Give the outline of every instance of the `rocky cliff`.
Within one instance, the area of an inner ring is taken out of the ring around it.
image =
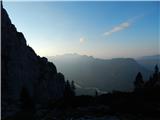
[[[27,88],[28,92],[35,102],[36,103],[42,103],[52,99],[57,99],[63,96],[64,88],[64,83],[65,83],[63,74],[59,73],[57,73],[57,70],[54,64],[48,61],[47,58],[43,57],[42,58],[35,53],[33,49],[26,44],[26,41],[24,36],[23,33],[17,31],[16,27],[12,24],[10,19],[6,11],[1,4],[1,66],[2,70],[1,75],[1,81],[2,103],[2,117],[8,116],[14,114],[18,111],[18,106],[20,103],[20,93],[23,87]]]

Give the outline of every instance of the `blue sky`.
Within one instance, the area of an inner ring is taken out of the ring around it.
[[[89,55],[99,58],[127,57],[138,57],[148,55],[158,54],[160,51],[158,48],[160,46],[159,29],[160,25],[159,21],[160,11],[160,2],[100,2],[95,2],[4,2],[3,5],[6,9],[11,19],[13,24],[17,27],[17,30],[23,32],[28,44],[41,56],[53,56],[61,54],[70,53],[75,53]]]

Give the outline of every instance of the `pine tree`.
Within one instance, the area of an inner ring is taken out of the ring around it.
[[[75,96],[76,95],[75,90],[76,88],[73,80],[71,83],[71,86],[72,96]]]
[[[155,85],[156,83],[157,82],[159,78],[158,79],[159,75],[158,76],[159,72],[159,69],[157,64],[155,67],[155,70],[153,76],[153,81]]]
[[[135,91],[138,91],[142,89],[144,85],[143,77],[141,73],[139,72],[137,75],[134,83],[135,87]]]
[[[64,96],[67,97],[71,97],[71,86],[69,81],[68,79],[65,83],[65,87]]]
[[[98,91],[96,89],[95,91],[95,97],[99,96],[98,95]]]
[[[157,64],[155,67],[155,74],[158,74],[159,73],[159,69]]]
[[[65,88],[64,95],[66,97],[71,97],[75,96],[75,85],[73,80],[70,84],[69,80],[67,80],[65,84]]]

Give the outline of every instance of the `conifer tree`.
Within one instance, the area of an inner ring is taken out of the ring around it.
[[[139,72],[136,77],[134,84],[135,86],[135,90],[138,91],[142,89],[144,85],[143,77],[141,73]]]

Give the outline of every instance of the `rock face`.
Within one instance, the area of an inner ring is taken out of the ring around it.
[[[10,19],[6,11],[1,4],[1,64],[2,68],[1,77],[1,83],[2,105],[2,117],[8,116],[11,114],[15,114],[16,111],[18,107],[16,106],[19,104],[20,98],[20,93],[22,89],[22,87],[26,87],[30,95],[36,103],[42,103],[52,99],[57,99],[63,96],[64,90],[64,83],[65,83],[63,74],[59,73],[57,73],[57,70],[54,64],[48,61],[47,58],[42,58],[39,56],[37,56],[33,49],[31,47],[27,46],[25,38],[21,32],[17,32],[16,27],[12,24]]]

